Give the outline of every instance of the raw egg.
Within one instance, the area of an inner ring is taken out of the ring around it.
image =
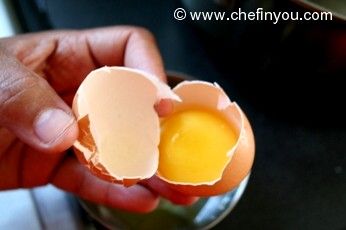
[[[93,173],[101,178],[129,186],[141,180],[150,178],[155,175],[170,184],[172,188],[186,194],[196,196],[208,196],[221,194],[234,189],[248,175],[253,163],[255,143],[251,127],[245,115],[236,103],[231,102],[219,85],[201,81],[185,81],[179,84],[172,90],[164,83],[154,76],[144,72],[124,67],[104,67],[93,71],[87,76],[78,89],[73,102],[73,110],[77,118],[80,131],[79,139],[73,144],[78,159],[90,169]],[[169,99],[173,101],[174,107],[173,113],[166,117],[159,119],[154,107],[161,99]]]

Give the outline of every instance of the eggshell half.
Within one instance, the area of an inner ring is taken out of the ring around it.
[[[158,115],[154,109],[154,105],[162,99],[170,99],[180,101],[179,97],[174,94],[167,85],[161,82],[155,77],[147,73],[123,67],[104,67],[91,72],[82,83],[77,91],[76,95],[73,102],[73,110],[77,117],[80,133],[78,140],[74,144],[77,157],[94,173],[101,178],[112,181],[121,183],[128,186],[140,180],[148,178],[154,175],[157,169],[159,156],[158,149],[160,134],[160,128]]]
[[[177,85],[173,90],[181,99],[181,101],[176,101],[174,107],[176,112],[193,107],[200,107],[217,111],[225,118],[234,130],[238,138],[236,144],[226,153],[228,157],[228,162],[225,161],[224,168],[214,169],[219,171],[219,178],[212,181],[205,181],[205,183],[193,184],[192,183],[178,184],[163,177],[158,173],[159,177],[173,186],[171,187],[185,194],[196,196],[208,196],[221,194],[231,190],[237,186],[248,174],[253,163],[254,157],[255,146],[253,133],[249,121],[236,103],[232,102],[217,83],[213,84],[201,81],[186,81]]]

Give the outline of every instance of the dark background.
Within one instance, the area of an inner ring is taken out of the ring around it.
[[[204,80],[217,81],[227,92],[231,99],[239,103],[248,116],[253,126],[257,145],[255,162],[249,184],[244,195],[235,209],[214,229],[346,229],[346,138],[345,107],[346,93],[344,80],[346,76],[346,24],[340,21],[326,22],[284,22],[274,25],[270,22],[204,22],[178,21],[173,18],[173,12],[178,7],[186,7],[182,1],[136,0],[129,1],[111,0],[71,0],[15,0],[16,11],[26,32],[51,29],[82,28],[126,24],[142,26],[153,32],[156,37],[167,69],[185,73]],[[289,1],[268,1],[266,10],[304,11]],[[265,1],[245,0],[237,5],[245,10],[254,10]]]

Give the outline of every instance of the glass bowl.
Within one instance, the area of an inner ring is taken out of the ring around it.
[[[248,183],[249,174],[240,184],[237,188],[227,193],[222,195],[199,199],[199,201],[192,205],[188,206],[175,205],[165,199],[161,198],[157,209],[151,213],[145,214],[141,214],[133,213],[111,208],[79,199],[81,205],[91,217],[104,226],[109,229],[134,230],[140,229],[143,230],[159,230],[163,229],[168,230],[179,230],[210,229],[226,217],[235,206],[241,197]]]
[[[92,218],[107,228],[112,229],[130,230],[134,229],[149,230],[163,229],[168,230],[178,230],[209,229],[213,227],[228,215],[235,206],[241,197],[248,183],[249,174],[236,188],[229,192],[222,195],[204,198],[200,198],[197,202],[189,206],[184,206],[172,204],[170,201],[161,198],[157,209],[150,213],[146,214],[141,214],[124,211],[108,207],[77,198],[81,205]],[[170,71],[168,73],[168,84],[172,87],[185,79],[191,80],[196,79],[188,75],[176,72]]]

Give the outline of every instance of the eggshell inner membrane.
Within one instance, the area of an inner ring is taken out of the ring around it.
[[[159,119],[153,106],[162,98],[169,98],[177,100],[180,99],[173,94],[169,88],[154,77],[145,73],[124,68],[105,67],[91,72],[83,82],[77,92],[73,105],[74,112],[76,112],[81,134],[74,146],[82,153],[89,167],[96,167],[96,171],[107,176],[113,177],[117,180],[138,179],[150,178],[156,172],[158,165],[158,149],[160,130],[159,123]]]

